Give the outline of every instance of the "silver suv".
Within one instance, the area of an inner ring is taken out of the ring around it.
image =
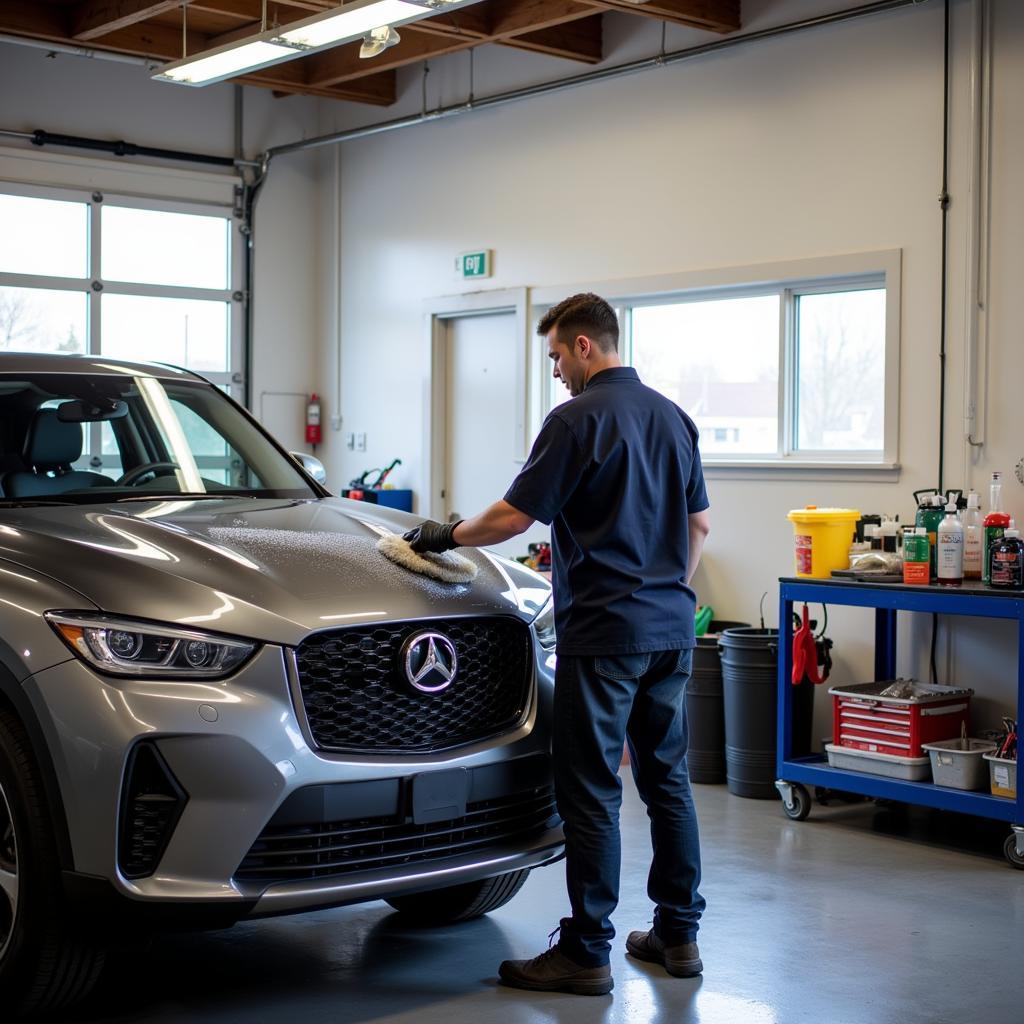
[[[554,805],[549,762],[554,633],[548,585],[523,567],[485,552],[467,551],[480,573],[471,585],[437,583],[385,561],[374,543],[385,533],[406,530],[418,520],[371,505],[335,499],[222,391],[183,369],[77,357],[0,354],[0,1007],[48,1011],[82,996],[95,981],[110,938],[165,925],[226,926],[243,919],[383,898],[401,912],[441,922],[467,919],[500,907],[517,892],[531,869],[561,857],[563,836]]]

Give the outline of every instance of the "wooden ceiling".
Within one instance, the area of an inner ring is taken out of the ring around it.
[[[268,87],[280,94],[304,94],[385,106],[396,100],[396,68],[488,43],[565,58],[587,65],[603,60],[603,13],[613,11],[719,33],[735,32],[740,26],[740,0],[485,0],[454,13],[437,15],[400,28],[401,42],[377,57],[365,61],[358,58],[359,43],[349,43],[235,79],[239,83]],[[0,0],[0,33],[67,45],[134,55],[165,62],[182,57],[182,0]],[[188,52],[192,54],[260,31],[261,0],[183,0],[187,4]],[[268,23],[281,26],[340,5],[337,0],[269,0]]]

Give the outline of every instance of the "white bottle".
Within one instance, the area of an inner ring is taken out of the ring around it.
[[[964,529],[957,517],[957,508],[955,502],[945,505],[945,517],[937,528],[937,580],[940,585],[951,586],[958,586],[962,584],[964,572],[963,564],[964,550]]]
[[[968,494],[968,502],[963,518],[964,534],[963,557],[963,575],[965,580],[980,580],[982,576],[982,533],[980,511],[980,496],[973,491]]]

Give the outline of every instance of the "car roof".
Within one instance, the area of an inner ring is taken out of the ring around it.
[[[105,358],[101,356],[20,352],[0,352],[0,374],[32,374],[39,373],[116,375],[145,376],[180,379],[199,379],[198,375],[182,368],[158,363],[128,361],[117,358]]]

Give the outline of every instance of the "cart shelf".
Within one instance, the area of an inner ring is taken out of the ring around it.
[[[884,680],[896,677],[896,623],[898,611],[923,612],[1015,620],[1018,624],[1018,710],[1024,706],[1024,593],[994,591],[977,583],[955,588],[877,584],[846,581],[784,578],[780,580],[777,751],[777,776],[788,816],[798,819],[806,817],[811,802],[804,786],[815,786],[1011,822],[1014,831],[1005,848],[1007,859],[1016,867],[1024,867],[1024,758],[1017,757],[1017,799],[939,787],[931,783],[907,781],[831,767],[823,756],[792,757],[793,689],[790,683],[792,668],[793,604],[803,602],[871,608],[875,610],[875,680]]]

